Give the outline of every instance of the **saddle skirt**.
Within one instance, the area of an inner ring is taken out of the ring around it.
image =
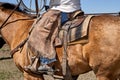
[[[58,39],[57,37],[55,45],[57,46],[62,45],[62,44],[64,37],[64,32],[67,32],[66,38],[67,36],[67,42],[69,45],[73,44],[82,43],[80,44],[84,43],[83,44],[88,42],[88,37],[87,39],[88,35],[88,31],[89,23],[91,19],[93,16],[94,15],[88,15],[88,16],[80,18],[81,19],[74,19],[76,20],[66,22],[62,27],[58,35]]]

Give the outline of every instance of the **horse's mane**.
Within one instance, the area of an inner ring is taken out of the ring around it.
[[[0,2],[0,7],[1,7],[5,9],[13,10],[17,5],[15,4],[3,2]],[[17,7],[15,11],[17,11],[25,14],[29,16],[29,17],[36,18],[36,15],[32,14],[28,14],[27,12],[23,10],[19,7]]]
[[[10,3],[0,2],[0,7],[4,7],[2,8],[13,10],[17,5]],[[20,7],[17,7],[16,11],[25,13],[27,12],[23,11]]]

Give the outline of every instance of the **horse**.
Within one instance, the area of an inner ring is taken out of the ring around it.
[[[79,44],[69,45],[67,51],[68,55],[67,60],[68,60],[68,64],[72,76],[77,76],[80,74],[82,74],[88,72],[92,70],[95,73],[97,80],[116,80],[120,79],[119,77],[120,73],[120,35],[119,37],[120,31],[120,18],[119,16],[107,15],[100,15],[98,16],[94,16],[91,20],[89,26],[88,34],[88,38],[89,42],[85,44]],[[29,15],[22,11],[18,9],[16,9],[7,22],[0,30],[0,33],[5,41],[10,47],[11,50],[15,49],[16,47],[28,37],[29,33],[35,19],[31,19],[31,18]],[[14,62],[18,68],[23,74],[24,76],[24,80],[44,80],[43,74],[36,74],[26,70],[24,67],[30,64],[30,60],[27,55],[27,44],[25,43],[20,49],[13,54],[13,58]],[[6,3],[1,3],[0,6],[0,24],[1,26],[9,15],[12,10],[13,8],[14,10],[15,5]],[[56,47],[57,56],[57,60],[55,64],[55,67],[61,70],[54,74],[56,74],[61,76],[62,75],[62,68],[61,66],[63,53],[62,48],[63,50],[63,46],[58,46],[60,47]]]

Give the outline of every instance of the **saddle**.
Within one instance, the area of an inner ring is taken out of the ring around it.
[[[56,44],[55,42],[56,46],[64,45],[63,44],[64,37],[67,37],[67,41],[68,45],[76,44],[80,43],[78,44],[84,44],[88,42],[88,28],[90,20],[93,16],[94,15],[89,15],[87,16],[83,16],[79,18],[66,22],[61,28],[59,32],[58,37],[56,39]],[[63,33],[67,32],[67,34],[66,35]]]

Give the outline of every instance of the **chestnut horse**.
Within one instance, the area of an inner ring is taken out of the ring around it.
[[[120,29],[120,17],[111,15],[99,15],[101,16],[96,16],[92,18],[89,25],[89,29],[88,34],[89,42],[85,44],[77,44],[68,46],[68,62],[72,76],[77,76],[80,74],[93,70],[98,80],[117,80],[119,79],[120,71]],[[10,47],[12,51],[17,46],[21,43],[21,42],[25,40],[28,35],[30,29],[34,21],[34,19],[30,19],[30,16],[23,12],[17,9],[12,15],[9,19],[5,25],[0,31],[3,38]],[[13,55],[13,59],[17,67],[23,72],[24,76],[24,80],[44,80],[43,75],[41,74],[35,74],[29,71],[26,71],[24,67],[30,64],[30,61],[28,57],[27,56],[27,44],[25,43],[22,48]],[[12,10],[15,6],[16,5],[6,4],[2,3],[1,5],[0,3],[0,26],[4,22],[9,15]],[[62,61],[62,47],[56,47],[57,54],[58,58],[58,60],[55,64],[56,67],[61,71],[57,72],[57,75],[62,75],[61,69],[62,69],[60,64]]]

